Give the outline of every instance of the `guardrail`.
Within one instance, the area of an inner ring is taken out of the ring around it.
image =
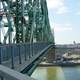
[[[24,54],[28,54],[28,57],[30,55],[27,51],[26,49],[28,49],[26,48],[30,49],[30,45],[29,44],[25,45],[27,44],[12,44],[8,45],[0,45],[0,61],[1,63],[9,59],[11,59],[12,68],[14,68],[14,58],[18,56],[19,57],[19,61],[20,63],[21,59],[23,53],[25,57],[26,55]],[[29,69],[29,64],[28,67],[27,65],[25,69],[21,71],[21,73],[20,73],[11,69],[4,66],[0,65],[0,79],[3,80],[35,80],[26,75],[22,74],[23,73],[26,73],[26,70]],[[30,59],[30,63],[33,64],[31,69],[30,67],[31,70],[28,71],[27,73],[29,76],[32,72],[34,67],[35,68],[37,66],[38,62],[42,61],[41,60],[41,57],[46,54],[49,49],[49,48],[54,47],[53,44],[48,45],[50,44],[42,44],[44,43],[41,44],[37,43],[39,44],[34,44],[32,45],[33,49],[33,56],[34,54],[35,55],[34,58],[31,60]],[[9,52],[10,56],[5,54],[8,52],[7,51]],[[7,59],[4,58],[7,56],[9,56],[9,58]],[[36,53],[35,53],[34,52],[36,49]],[[34,66],[35,61],[36,63]],[[22,63],[21,61],[20,65]],[[37,54],[36,56],[35,54]]]
[[[0,65],[0,80],[36,80],[32,78],[31,78],[28,76],[18,72],[4,66]]]
[[[9,61],[10,59],[10,64],[12,69],[16,68],[15,67],[15,59],[17,56],[18,60],[17,58],[19,64],[22,64],[22,59],[23,57],[25,61],[31,58],[37,54],[43,49],[50,44],[48,43],[36,43],[30,44],[26,43],[24,44],[6,44],[6,45],[4,44],[0,44],[0,64],[1,64],[6,61]]]
[[[29,64],[28,64],[26,68],[22,69],[20,72],[24,74],[27,73],[29,75],[31,75],[34,70],[41,61],[44,56],[46,55],[50,48],[51,49],[53,46],[55,48],[53,44],[51,44],[47,46],[36,55],[35,56],[33,59],[32,58]]]

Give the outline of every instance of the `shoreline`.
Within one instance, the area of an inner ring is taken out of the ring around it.
[[[71,67],[80,66],[80,63],[70,63],[66,64],[60,63],[47,63],[43,64],[41,63],[37,66],[42,67],[52,67],[56,66],[65,67]]]

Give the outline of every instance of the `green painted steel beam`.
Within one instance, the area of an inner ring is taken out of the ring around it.
[[[12,34],[12,30],[13,26],[12,23],[10,19],[12,17],[14,20],[14,29],[16,30],[14,30],[16,33],[14,38],[11,38],[17,43],[23,43],[30,42],[28,43],[39,42],[50,42],[54,43],[54,36],[51,31],[49,20],[48,15],[48,11],[47,4],[46,0],[14,0],[16,1],[10,0],[4,0],[4,3],[5,2],[6,2],[8,6],[9,12],[7,16],[7,18],[9,29],[7,33],[10,37],[11,32]],[[3,1],[3,0],[0,0],[2,1]]]

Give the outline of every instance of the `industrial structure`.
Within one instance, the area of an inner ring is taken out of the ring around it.
[[[31,75],[34,70],[41,61],[44,56],[48,54],[50,54],[49,58],[51,63],[52,59],[51,60],[52,56],[50,55],[54,52],[48,53],[48,51],[54,48],[54,37],[51,31],[50,26],[48,15],[47,3],[46,0],[0,0],[0,80],[35,80],[27,76],[28,75]],[[26,76],[22,74],[28,74],[26,75]],[[15,70],[17,71],[14,71]]]
[[[50,42],[54,43],[54,39],[52,34],[51,32],[50,25],[48,17],[48,12],[46,0],[0,0],[0,43],[6,44],[7,43],[20,43],[31,42],[29,43],[36,42]]]

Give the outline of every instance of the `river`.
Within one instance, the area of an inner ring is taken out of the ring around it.
[[[56,66],[54,67],[37,67],[36,69],[33,73],[31,77],[32,77],[38,80],[80,80],[80,66],[72,67],[60,67]]]

